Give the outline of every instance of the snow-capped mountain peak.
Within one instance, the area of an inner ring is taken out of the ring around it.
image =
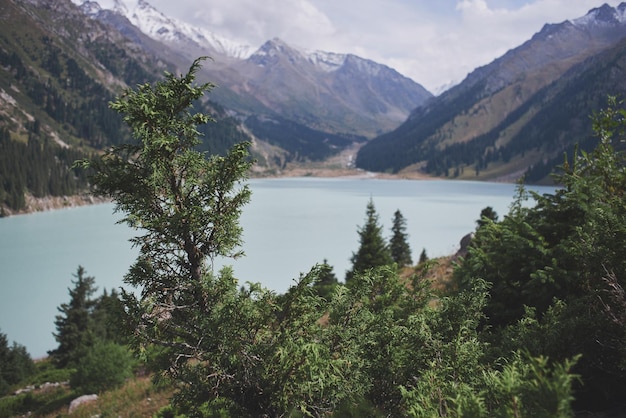
[[[577,26],[602,25],[612,25],[626,23],[626,3],[622,3],[615,8],[605,3],[601,6],[590,10],[585,16],[572,20],[572,23]]]
[[[152,6],[145,0],[98,0],[97,2],[88,0],[71,0],[81,6],[85,13],[94,16],[103,10],[109,10],[124,16],[135,26],[151,38],[166,43],[189,42],[227,56],[242,59],[249,57],[254,51],[253,47],[224,38],[206,29],[195,27],[179,20],[167,16]]]

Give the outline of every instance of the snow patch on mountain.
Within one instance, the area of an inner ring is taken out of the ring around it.
[[[347,56],[344,54],[340,54],[328,52],[321,51],[315,50],[317,51],[304,51],[305,57],[314,65],[318,68],[325,72],[331,72],[335,71],[343,66],[345,62]]]

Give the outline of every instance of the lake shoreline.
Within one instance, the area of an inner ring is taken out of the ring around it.
[[[356,179],[404,180],[429,181],[447,180],[444,178],[431,176],[423,173],[414,171],[391,174],[391,173],[370,172],[355,168],[298,167],[294,167],[284,170],[253,170],[250,174],[249,179],[311,178]],[[0,205],[0,218],[19,215],[23,215],[104,203],[110,203],[112,199],[93,195],[88,192],[76,195],[68,196],[49,196],[41,198],[36,198],[30,194],[26,195],[26,208],[18,211],[12,210],[5,206]],[[491,180],[478,179],[477,181],[501,183],[515,183],[514,177]],[[451,179],[455,181],[464,179]]]
[[[439,179],[418,173],[414,175],[400,175],[384,173],[369,172],[358,169],[300,168],[293,168],[283,171],[260,171],[251,173],[250,179],[295,178],[326,178],[349,179],[378,179],[401,180],[436,180]],[[21,210],[15,211],[4,206],[0,206],[0,218],[14,216],[25,215],[50,211],[111,202],[112,200],[108,198],[96,196],[88,193],[68,196],[49,196],[41,198],[35,197],[29,194],[26,195],[26,207]]]
[[[26,203],[26,208],[18,211],[12,210],[4,206],[0,206],[0,218],[38,213],[43,212],[66,209],[84,206],[111,202],[111,199],[95,196],[88,193],[69,196],[50,196],[39,198],[33,196],[29,194],[25,195]]]

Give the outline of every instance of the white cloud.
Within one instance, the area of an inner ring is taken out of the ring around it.
[[[335,31],[333,24],[329,18],[319,10],[312,2],[305,0],[266,0],[262,2],[255,0],[231,0],[226,2],[221,0],[205,0],[200,8],[187,7],[189,11],[188,16],[191,23],[202,25],[215,32],[228,37],[245,41],[256,46],[271,38],[278,37],[288,42],[289,40],[306,39],[316,33],[320,36],[328,36]]]
[[[458,82],[476,67],[484,65],[527,40],[546,23],[557,23],[584,15],[589,9],[600,6],[605,0],[354,0],[228,0],[207,0],[200,2],[193,0],[147,0],[165,13],[207,28],[221,35],[257,46],[274,37],[278,37],[291,44],[306,48],[356,54],[388,65],[432,90],[452,80]],[[610,0],[609,5],[616,6],[620,1]]]

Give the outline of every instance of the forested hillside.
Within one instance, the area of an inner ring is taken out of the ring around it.
[[[411,173],[415,171],[452,178],[514,181],[522,176],[531,182],[549,181],[549,173],[563,161],[564,152],[571,156],[577,143],[582,149],[591,150],[595,144],[588,122],[589,115],[599,110],[607,95],[620,95],[626,93],[623,71],[626,27],[621,17],[625,5],[615,8],[605,5],[589,12],[584,18],[546,26],[528,41],[485,66],[475,70],[460,84],[416,109],[406,122],[397,129],[372,140],[361,149],[356,160],[357,166],[367,170]]]
[[[121,118],[108,108],[108,104],[119,91],[120,84],[133,84],[155,79],[155,73],[125,49],[122,44],[117,45],[96,25],[85,28],[85,22],[75,13],[67,13],[62,20],[57,20],[59,11],[53,7],[36,9],[31,4],[1,0],[3,23],[0,32],[0,126],[2,133],[0,175],[2,186],[0,204],[11,211],[24,209],[26,192],[36,197],[71,195],[86,189],[85,173],[69,170],[74,161],[99,149],[130,138]],[[87,38],[86,33],[94,34]]]
[[[68,1],[41,4],[8,0],[0,0],[3,22],[0,28],[0,206],[5,209],[0,213],[9,213],[25,209],[27,194],[39,198],[47,196],[67,196],[86,191],[87,183],[86,172],[70,169],[74,161],[130,139],[129,132],[119,115],[109,108],[109,104],[123,88],[157,80],[169,65],[137,49],[131,42],[98,22],[87,18]],[[205,140],[200,149],[213,153],[223,152],[247,137],[241,131],[239,121],[228,116],[223,108],[206,100],[195,104],[199,109],[211,112],[220,119],[220,124],[212,124],[204,128]]]
[[[282,163],[293,161],[300,162],[307,161],[321,161],[354,144],[366,142],[366,138],[362,137],[334,134],[318,131],[292,121],[277,116],[273,118],[252,116],[245,121],[245,126],[253,133],[255,137],[277,146],[288,152],[288,161]]]

